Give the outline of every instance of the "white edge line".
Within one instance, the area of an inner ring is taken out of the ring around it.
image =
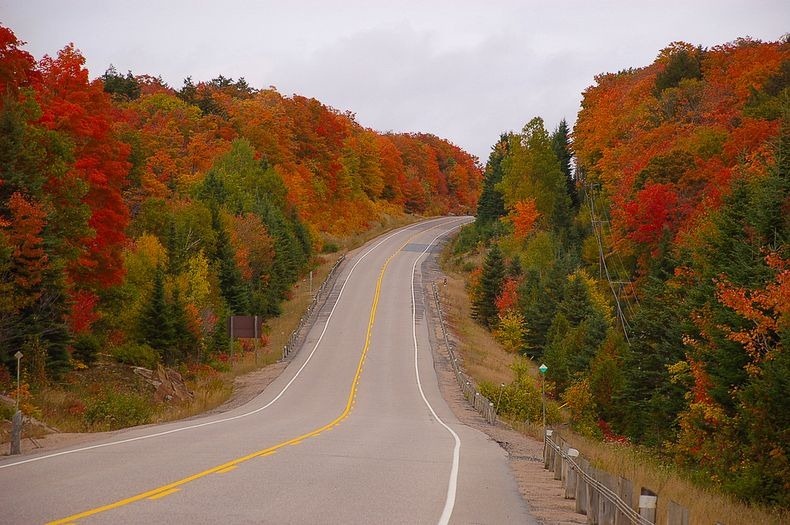
[[[447,525],[453,512],[456,497],[458,476],[460,459],[460,439],[456,432],[451,429],[436,413],[434,409],[426,397],[421,384],[418,362],[418,345],[416,331],[417,324],[416,315],[416,301],[414,289],[414,281],[417,264],[427,252],[437,239],[462,226],[462,223],[438,235],[432,240],[415,261],[412,268],[411,282],[413,333],[414,357],[414,361],[416,380],[421,397],[433,416],[452,436],[454,440],[453,459],[449,478],[445,503],[442,513],[438,522],[439,525]]]
[[[317,350],[321,342],[346,286],[358,264],[383,243],[398,234],[431,222],[442,219],[439,218],[425,221],[396,230],[379,241],[365,252],[352,267],[344,281],[337,299],[331,310],[326,322],[318,339],[307,358],[294,375],[277,395],[265,405],[249,412],[234,416],[159,432],[116,441],[67,450],[41,456],[37,456],[19,461],[0,465],[0,469],[2,469],[70,454],[129,443],[208,426],[227,422],[247,417],[258,413],[266,409],[280,399],[301,373],[310,361]]]

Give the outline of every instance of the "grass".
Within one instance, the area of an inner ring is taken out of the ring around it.
[[[471,307],[469,303],[462,275],[447,270],[447,284],[439,286],[440,298],[442,303],[446,321],[451,330],[456,334],[459,342],[459,352],[462,357],[464,369],[476,382],[489,381],[496,384],[513,382],[514,374],[510,367],[515,359],[514,355],[507,352],[495,341],[491,333],[475,322],[471,320]]]
[[[629,479],[633,482],[634,491],[637,495],[640,487],[647,487],[658,494],[657,518],[659,523],[666,523],[669,501],[673,501],[690,510],[690,525],[709,525],[713,523],[725,523],[729,525],[745,525],[778,524],[790,522],[790,514],[758,507],[748,506],[722,493],[696,485],[684,477],[683,472],[675,466],[664,463],[652,453],[639,447],[603,443],[588,439],[566,430],[561,430],[560,435],[595,466],[613,474]]]
[[[790,513],[749,506],[718,492],[696,485],[684,477],[683,472],[675,466],[662,463],[658,457],[639,447],[609,444],[588,439],[562,428],[560,435],[575,448],[597,468],[631,480],[637,498],[641,487],[649,488],[658,494],[657,523],[666,523],[669,501],[674,501],[690,510],[690,525],[709,525],[716,522],[729,525],[769,525],[790,523]],[[496,383],[512,381],[513,374],[509,367],[514,358],[495,341],[491,334],[471,319],[471,306],[465,289],[464,276],[459,270],[473,267],[468,259],[449,255],[452,244],[447,246],[442,261],[443,270],[448,277],[447,285],[439,287],[447,324],[459,340],[459,351],[465,370],[476,382],[489,381]],[[543,440],[543,427],[539,424],[509,421],[515,430],[539,440]],[[538,376],[536,363],[533,373]]]

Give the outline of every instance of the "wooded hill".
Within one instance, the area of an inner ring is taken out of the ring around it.
[[[460,234],[455,254],[477,253],[486,260],[470,274],[470,288],[476,316],[509,349],[546,363],[550,395],[566,407],[572,425],[583,434],[646,445],[690,467],[696,478],[714,483],[746,500],[790,506],[790,357],[785,346],[790,326],[790,179],[788,171],[790,108],[790,44],[786,41],[765,43],[744,38],[709,50],[683,43],[670,44],[649,66],[598,76],[585,93],[572,136],[564,123],[550,135],[539,118],[531,120],[520,133],[506,135],[493,147],[486,169],[476,224]],[[506,387],[502,407],[518,418],[539,418],[517,393],[526,389],[540,392],[526,374],[518,374],[520,383]]]
[[[273,89],[255,89],[243,81],[222,77],[198,84],[187,78],[178,91],[149,75],[120,74],[111,67],[102,77],[90,80],[82,54],[70,44],[55,56],[34,60],[10,29],[0,26],[0,364],[0,390],[8,389],[16,350],[25,353],[25,376],[34,386],[58,377],[75,366],[90,366],[99,350],[110,350],[130,362],[172,364],[200,359],[210,362],[227,348],[225,321],[230,313],[275,316],[291,285],[311,267],[316,251],[336,249],[337,239],[366,230],[385,216],[428,215],[473,212],[482,175],[474,157],[432,134],[381,134],[357,124],[352,113],[342,113],[308,97],[285,97]]]

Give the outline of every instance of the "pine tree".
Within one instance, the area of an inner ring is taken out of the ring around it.
[[[571,200],[571,204],[574,209],[579,209],[580,201],[576,186],[576,182],[572,172],[571,162],[572,156],[568,126],[566,120],[563,118],[552,135],[552,146],[559,162],[566,181],[567,193]]]
[[[238,267],[228,233],[221,223],[218,209],[214,208],[212,220],[212,224],[217,236],[214,258],[217,265],[221,292],[230,307],[233,314],[247,314],[249,309],[249,291]]]
[[[616,428],[636,441],[657,446],[674,438],[677,430],[677,417],[684,406],[684,386],[672,382],[668,367],[685,358],[681,330],[682,315],[675,306],[679,300],[662,280],[654,275],[643,291],[640,307],[631,323],[631,344],[624,354],[622,369],[624,377],[623,390],[616,402],[622,406],[623,420],[613,422]]]
[[[484,262],[483,270],[481,278],[481,294],[473,304],[473,309],[474,317],[484,326],[490,329],[494,327],[497,322],[498,314],[495,302],[502,290],[505,276],[505,267],[502,255],[498,245],[493,244]]]
[[[541,274],[538,270],[531,269],[527,271],[519,290],[519,308],[525,320],[527,329],[525,338],[527,349],[526,354],[532,357],[542,356],[547,342],[547,334],[557,312],[565,276],[562,270],[556,266]]]
[[[479,227],[494,222],[506,215],[502,193],[496,189],[496,185],[502,180],[503,174],[502,162],[508,151],[509,140],[507,135],[502,135],[498,143],[494,145],[491,152],[486,166],[481,194],[479,198],[478,203],[476,222]]]
[[[176,286],[173,290],[172,295],[172,299],[169,305],[170,314],[170,318],[173,334],[173,344],[165,356],[165,362],[172,364],[176,363],[186,358],[191,352],[197,344],[195,336],[189,329],[185,304],[182,299],[179,288]]]
[[[172,321],[172,311],[167,302],[165,288],[165,273],[162,267],[158,266],[154,274],[153,288],[149,300],[140,317],[139,324],[140,342],[147,344],[159,352],[166,362],[172,362],[171,358],[175,342],[174,327]]]

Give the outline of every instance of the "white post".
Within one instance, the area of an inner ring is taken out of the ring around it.
[[[14,354],[17,360],[17,392],[16,401],[15,412],[19,412],[19,406],[21,391],[20,372],[21,368],[20,363],[23,356],[22,351],[18,351]]]
[[[541,375],[542,381],[542,409],[543,429],[545,434],[546,428],[546,414],[545,391],[545,375],[548,369],[548,368],[545,364],[541,364],[538,369]]]
[[[639,500],[639,513],[640,517],[644,518],[650,522],[655,523],[656,516],[657,496],[653,495],[640,495]]]
[[[15,354],[17,361],[17,389],[15,413],[12,418],[12,427],[10,449],[10,455],[21,454],[22,415],[19,408],[21,393],[21,378],[20,371],[21,369],[20,362],[23,355],[19,350]]]
[[[499,408],[503,391],[505,384],[501,382],[499,395],[496,407],[496,413],[498,416],[499,412]]]
[[[565,499],[575,499],[576,495],[578,479],[578,473],[576,470],[576,461],[579,455],[579,451],[574,448],[569,448],[567,452],[568,459],[567,462],[567,470],[565,488]],[[570,462],[573,461],[573,466]]]

